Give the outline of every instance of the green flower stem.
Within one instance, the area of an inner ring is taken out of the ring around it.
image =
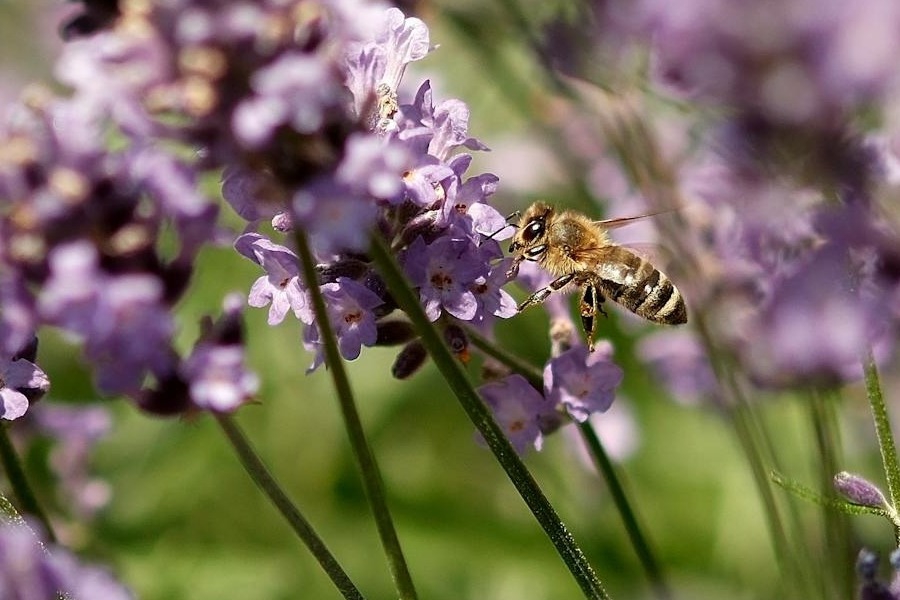
[[[671,593],[648,539],[643,533],[641,526],[623,485],[599,438],[591,425],[586,422],[579,424],[581,434],[598,470],[604,478],[633,546],[657,596],[662,599],[671,598]],[[466,332],[474,346],[489,356],[497,360],[525,378],[537,389],[543,389],[543,379],[540,370],[516,355],[494,344],[471,328],[467,328]]]
[[[864,363],[865,387],[872,414],[888,486],[891,507],[896,512],[898,507],[898,496],[900,496],[900,463],[898,459],[896,447],[882,391],[877,366],[870,351]],[[900,547],[900,529],[895,524],[894,531],[896,544]]]
[[[46,514],[40,505],[29,483],[17,453],[8,435],[7,424],[3,423],[0,427],[0,460],[15,495],[19,503],[20,512],[36,517],[46,531],[46,537],[49,542],[56,542],[56,537]]]
[[[395,301],[407,315],[420,335],[420,339],[465,411],[546,533],[587,598],[608,600],[609,597],[578,546],[497,424],[472,385],[463,369],[446,346],[441,335],[427,318],[416,294],[410,287],[386,243],[374,235],[370,253]]]
[[[644,534],[636,513],[633,508],[622,482],[601,441],[588,420],[579,424],[580,432],[598,470],[602,475],[605,481],[628,534],[629,538],[650,581],[657,597],[664,600],[672,598],[672,594],[659,563],[647,538]]]
[[[307,237],[303,231],[294,229],[304,279],[312,297],[314,312],[324,348],[327,368],[331,374],[354,455],[360,469],[368,501],[372,508],[377,530],[388,561],[390,570],[401,600],[415,600],[417,596],[387,504],[383,483],[376,461],[366,438],[343,362],[326,308],[325,301],[317,282],[316,264],[308,243]]]
[[[241,462],[247,472],[256,484],[268,497],[317,560],[332,581],[344,597],[349,600],[363,600],[363,596],[311,526],[287,496],[261,460],[238,426],[230,416],[217,414],[215,418],[238,455]]]

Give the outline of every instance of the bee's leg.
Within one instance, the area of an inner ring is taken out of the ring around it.
[[[517,310],[521,311],[532,305],[541,303],[549,297],[553,292],[558,291],[563,288],[571,282],[575,276],[572,272],[561,276],[551,282],[546,286],[539,289],[517,306]]]
[[[595,290],[597,311],[605,317],[609,317],[608,316],[602,305],[606,299],[604,295],[600,292]]]
[[[580,312],[583,328],[585,332],[589,351],[594,352],[594,334],[595,318],[599,308],[598,298],[602,300],[602,296],[597,292],[592,284],[588,283],[583,286],[583,291],[580,303]]]

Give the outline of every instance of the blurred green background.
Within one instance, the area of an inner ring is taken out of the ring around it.
[[[242,469],[213,419],[161,420],[145,416],[123,401],[108,401],[116,423],[111,434],[98,445],[92,463],[94,473],[112,485],[112,501],[92,523],[77,523],[57,514],[61,537],[82,556],[109,566],[145,600],[254,598],[275,600],[340,597],[329,580]],[[432,364],[405,382],[390,377],[394,349],[367,349],[348,369],[367,433],[381,467],[393,516],[421,599],[575,599],[581,592],[491,454],[475,441],[472,427]],[[616,402],[627,406],[633,416],[635,449],[621,464],[626,483],[678,599],[783,597],[776,561],[754,484],[730,423],[711,407],[677,405],[633,354],[634,343],[646,329],[619,326],[622,320],[613,313],[600,333],[611,337],[626,375]],[[396,598],[326,370],[304,374],[312,358],[303,351],[297,322],[268,328],[264,309],[247,311],[250,363],[263,381],[257,404],[244,407],[236,418],[268,465],[367,598]],[[541,91],[540,70],[514,23],[521,17],[532,28],[551,19],[578,21],[578,8],[524,1],[518,13],[501,4],[435,2],[418,6],[440,48],[405,76],[413,90],[425,76],[432,78],[436,101],[457,96],[471,107],[470,133],[496,149],[496,154],[477,157],[469,175],[492,169],[502,180],[496,203],[503,212],[523,208],[538,197],[583,207],[584,193],[577,165],[548,165],[547,174],[524,181],[514,150],[553,153],[563,142],[539,122],[549,94]],[[603,482],[579,455],[576,438],[560,433],[547,439],[543,452],[529,454],[526,463],[574,535],[612,598],[651,598],[651,592]],[[4,70],[46,79],[58,12],[44,4],[0,3]],[[785,473],[816,488],[819,464],[806,396],[758,397]],[[192,345],[201,315],[218,312],[224,293],[247,290],[260,271],[227,248],[207,250],[190,294],[180,308],[182,348]],[[851,388],[838,406],[844,443],[841,467],[878,478],[878,456],[860,389]],[[76,351],[50,332],[43,336],[39,361],[54,383],[48,402],[85,402],[96,398]],[[498,342],[539,366],[549,357],[546,314],[535,309],[497,326]],[[814,559],[825,552],[819,508],[776,491],[779,500],[804,528],[792,538]],[[893,544],[890,527],[874,518],[853,518],[854,545],[886,550]],[[25,456],[44,499],[52,496],[45,446],[35,446]],[[18,86],[19,77],[9,76],[7,88]],[[477,381],[478,359],[469,366]]]

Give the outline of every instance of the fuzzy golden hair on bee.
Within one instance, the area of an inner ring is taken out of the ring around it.
[[[601,304],[608,298],[637,315],[652,322],[673,325],[687,322],[687,309],[681,294],[668,277],[639,254],[610,240],[607,230],[647,216],[597,221],[575,210],[558,210],[546,202],[535,202],[522,215],[509,249],[514,261],[508,274],[511,278],[517,276],[519,265],[525,260],[535,262],[554,277],[548,285],[536,291],[518,306],[519,311],[544,301],[553,293],[575,287],[581,290],[580,312],[583,326],[587,335],[589,348],[593,351],[593,336],[597,313],[606,315]]]

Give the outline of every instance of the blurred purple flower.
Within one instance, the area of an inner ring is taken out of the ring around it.
[[[33,335],[36,323],[36,318],[34,302],[20,278],[14,278],[10,272],[0,273],[0,354],[13,354],[23,347]]]
[[[41,403],[29,412],[39,434],[47,436],[54,442],[49,459],[49,464],[60,483],[59,494],[82,519],[89,519],[108,503],[112,493],[110,486],[106,481],[90,476],[89,461],[92,451],[97,442],[108,434],[112,426],[111,416],[106,408],[98,405],[64,405],[57,403]]]
[[[335,254],[351,250],[358,251],[367,248],[370,232],[376,222],[377,208],[370,198],[352,192],[329,177],[324,177],[316,180],[296,192],[292,200],[293,220],[295,226],[303,225],[305,230],[311,233],[310,240],[316,252],[323,255]]]
[[[666,329],[649,333],[638,342],[637,353],[663,383],[676,400],[685,404],[695,404],[701,400],[715,400],[718,396],[718,384],[714,373],[704,350],[692,331],[682,329]]]
[[[256,170],[252,170],[236,165],[230,165],[222,172],[222,196],[241,218],[253,223],[263,219],[274,217],[283,207],[272,200],[266,201],[266,193],[277,188],[270,174]]]
[[[32,600],[56,598],[60,596],[78,599],[129,600],[136,598],[130,591],[114,579],[110,573],[102,568],[82,564],[70,553],[62,547],[47,548],[28,525],[3,522],[0,526],[0,590],[5,598],[12,600]]]
[[[491,409],[498,423],[517,452],[521,454],[532,447],[539,451],[543,443],[543,436],[540,425],[549,413],[553,413],[553,407],[545,400],[544,396],[532,387],[522,375],[515,374],[481,386],[477,389],[486,403]]]
[[[259,380],[255,373],[248,370],[245,363],[244,330],[242,312],[243,304],[240,294],[230,294],[223,300],[223,315],[208,328],[189,356],[180,365],[179,374],[187,384],[191,402],[196,408],[222,413],[232,412],[251,399],[258,390]]]
[[[377,200],[383,200],[395,205],[400,201],[403,188],[402,177],[411,166],[412,159],[405,147],[393,140],[387,140],[371,135],[354,134],[347,139],[346,154],[336,172],[336,178],[349,189]]]
[[[51,323],[61,326],[84,341],[86,354],[94,364],[99,387],[106,393],[137,393],[147,372],[159,374],[168,372],[173,364],[171,339],[174,329],[172,317],[164,303],[163,289],[159,280],[149,275],[133,274],[110,276],[100,271],[95,250],[87,241],[58,247],[50,256],[51,272],[39,301],[40,313]]]
[[[806,265],[791,276],[781,280],[770,301],[763,308],[755,329],[746,336],[743,354],[749,367],[757,377],[769,383],[788,384],[798,380],[838,381],[860,375],[862,360],[875,338],[883,329],[885,307],[880,305],[877,298],[867,298],[860,296],[853,274],[848,268],[849,262],[846,250],[830,243],[817,251]]]
[[[258,391],[259,383],[256,375],[246,370],[244,348],[239,345],[224,345],[202,342],[197,345],[181,367],[181,374],[190,384],[190,395],[193,403],[200,409],[223,413],[232,412],[251,398]]]
[[[584,346],[575,346],[563,352],[549,361],[544,370],[544,392],[551,404],[562,406],[571,417],[579,422],[584,422],[593,413],[606,411],[612,403],[615,396],[615,389],[622,382],[623,370],[611,361],[612,351],[611,345],[600,343],[592,353]]]
[[[858,591],[858,600],[900,600],[900,550],[893,550],[889,558],[893,573],[889,585],[877,580],[879,559],[877,554],[864,548],[858,554],[856,565],[857,574],[862,581]]]
[[[325,121],[327,112],[341,105],[344,97],[341,82],[336,79],[330,66],[318,56],[297,52],[283,54],[272,63],[261,68],[254,73],[250,82],[255,95],[241,101],[236,107],[233,118],[233,127],[237,140],[251,149],[257,149],[270,142],[278,128],[285,125],[300,133],[310,133],[319,129]]]
[[[707,98],[757,111],[776,122],[809,124],[878,98],[898,80],[893,60],[900,48],[897,30],[900,25],[900,7],[890,0],[866,0],[852,7],[838,0],[813,3],[806,0],[792,0],[781,3],[744,3],[731,0],[693,0],[676,6],[659,0],[651,0],[624,8],[633,19],[632,24],[652,41],[656,50],[657,69],[666,81]]]

